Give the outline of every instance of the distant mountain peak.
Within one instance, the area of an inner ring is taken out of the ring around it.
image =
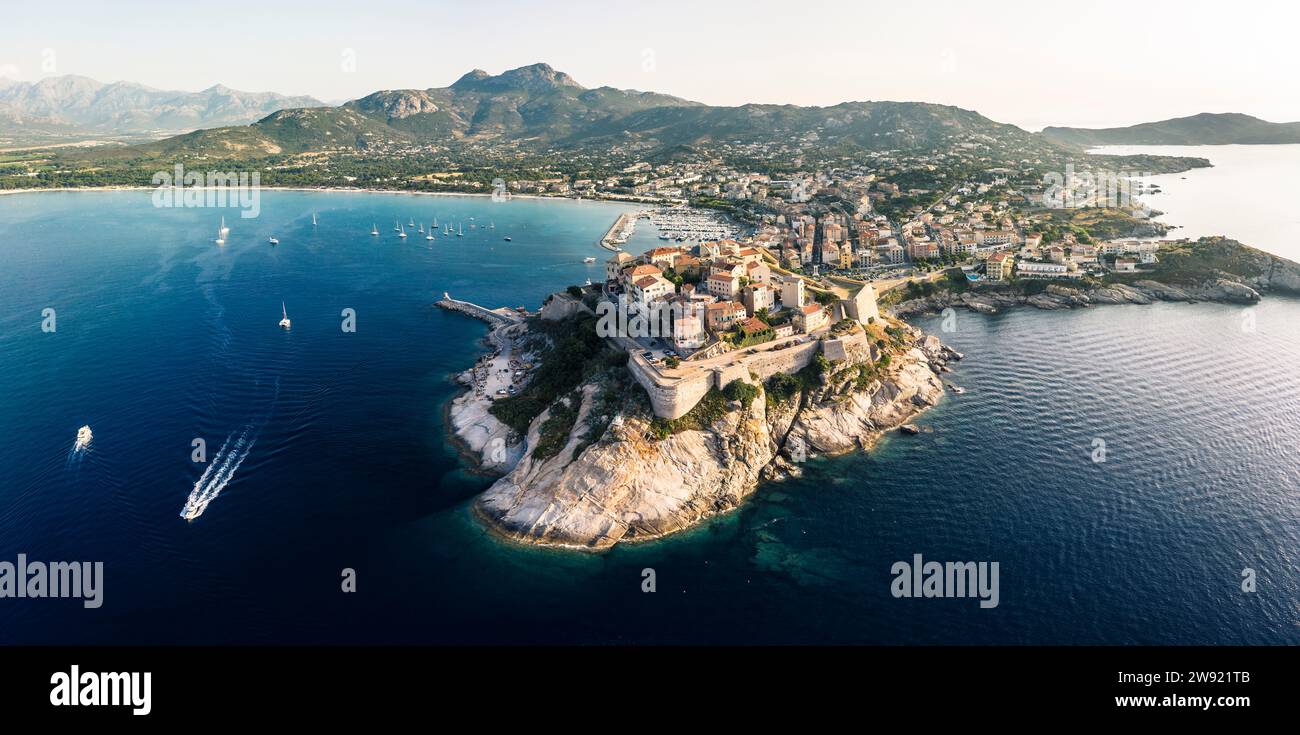
[[[536,63],[506,71],[494,76],[481,69],[475,69],[465,74],[452,85],[454,90],[543,92],[563,88],[569,88],[579,92],[585,89],[566,73],[558,71],[546,63]]]
[[[1136,144],[1161,145],[1261,144],[1277,144],[1300,143],[1300,122],[1274,123],[1243,113],[1219,113],[1203,112],[1194,115],[1123,127],[1095,129],[1060,127],[1045,127],[1041,135],[1058,142],[1080,145],[1115,145]]]

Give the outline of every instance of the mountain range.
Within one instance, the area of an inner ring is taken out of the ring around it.
[[[107,134],[120,135],[173,132],[251,123],[279,109],[321,106],[321,102],[306,96],[289,96],[268,92],[243,92],[219,85],[197,92],[160,90],[129,82],[103,83],[84,76],[67,75],[46,78],[36,82],[23,82],[0,78],[0,119],[7,135],[40,132]]]
[[[961,148],[980,150],[1002,162],[1080,154],[1082,146],[1118,143],[1300,142],[1300,123],[1276,124],[1239,114],[1202,115],[1122,128],[1095,130],[1051,126],[1038,135],[959,107],[921,102],[859,101],[824,107],[760,104],[719,107],[658,93],[581,85],[569,75],[540,62],[494,75],[480,69],[469,71],[449,86],[381,91],[331,107],[312,98],[239,92],[219,85],[196,93],[155,90],[131,83],[102,84],[86,77],[66,76],[28,83],[0,80],[0,121],[22,128],[99,133],[153,132],[154,141],[112,151],[93,149],[77,155],[113,157],[207,155],[228,158],[250,158],[331,150],[386,151],[412,146],[470,149],[558,150],[604,152],[619,148],[651,156],[695,149],[758,145],[769,156],[849,156],[862,151],[949,151]],[[159,134],[180,129],[192,132],[158,140]]]
[[[565,73],[539,63],[492,75],[476,68],[447,87],[379,91],[336,107],[279,110],[250,125],[206,130],[142,146],[131,152],[141,154],[197,153],[240,157],[346,148],[365,150],[388,144],[428,144],[442,146],[511,146],[525,150],[574,149],[607,150],[615,146],[662,152],[703,145],[763,144],[796,151],[851,152],[863,150],[937,149],[960,144],[983,144],[1026,153],[1061,152],[1057,145],[1012,125],[998,123],[972,111],[945,105],[915,102],[847,102],[827,107],[757,104],[720,108],[664,94],[606,87],[586,88]]]
[[[1107,145],[1208,145],[1231,144],[1289,144],[1300,143],[1300,122],[1274,123],[1240,113],[1202,113],[1196,115],[1124,127],[1097,129],[1062,127],[1047,127],[1042,132],[1043,136],[1061,143],[1086,146]]]

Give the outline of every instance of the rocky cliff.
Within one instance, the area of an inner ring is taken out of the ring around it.
[[[627,381],[611,413],[608,384],[587,383],[534,419],[523,442],[524,451],[509,471],[475,501],[480,516],[507,536],[532,543],[599,549],[624,541],[660,537],[737,507],[763,481],[798,473],[798,463],[811,454],[832,454],[870,447],[881,433],[903,423],[941,398],[944,389],[938,375],[947,360],[959,357],[932,338],[901,324],[895,326],[882,360],[876,346],[864,342],[843,360],[819,363],[786,380],[779,399],[761,384],[743,400],[727,400],[717,393],[681,421],[665,423],[654,418],[638,385]],[[576,416],[558,453],[537,457],[552,411],[573,412],[576,403]]]

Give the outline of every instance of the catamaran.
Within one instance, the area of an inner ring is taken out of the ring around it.
[[[221,245],[225,244],[225,240],[228,230],[224,222],[224,217],[222,217],[218,232],[218,235],[215,241],[216,244]]]
[[[372,224],[372,230],[370,234],[373,236],[377,236],[380,234],[377,228],[377,225]]]
[[[285,309],[284,302],[282,302],[282,318],[279,323],[280,327],[287,330],[291,328],[291,322],[287,315],[287,310]]]

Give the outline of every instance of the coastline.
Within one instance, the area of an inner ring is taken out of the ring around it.
[[[431,196],[438,197],[494,197],[492,193],[470,192],[438,192],[414,190],[342,187],[292,187],[259,185],[258,190],[318,193],[352,193]],[[48,192],[105,192],[128,191],[154,191],[167,187],[136,185],[107,185],[88,187],[43,187],[0,190],[0,196]],[[588,198],[557,195],[553,196],[536,194],[511,194],[505,199],[553,200],[579,202],[593,202],[623,204],[663,204],[653,200],[617,199],[601,197]],[[205,190],[222,187],[187,186],[181,190]]]

